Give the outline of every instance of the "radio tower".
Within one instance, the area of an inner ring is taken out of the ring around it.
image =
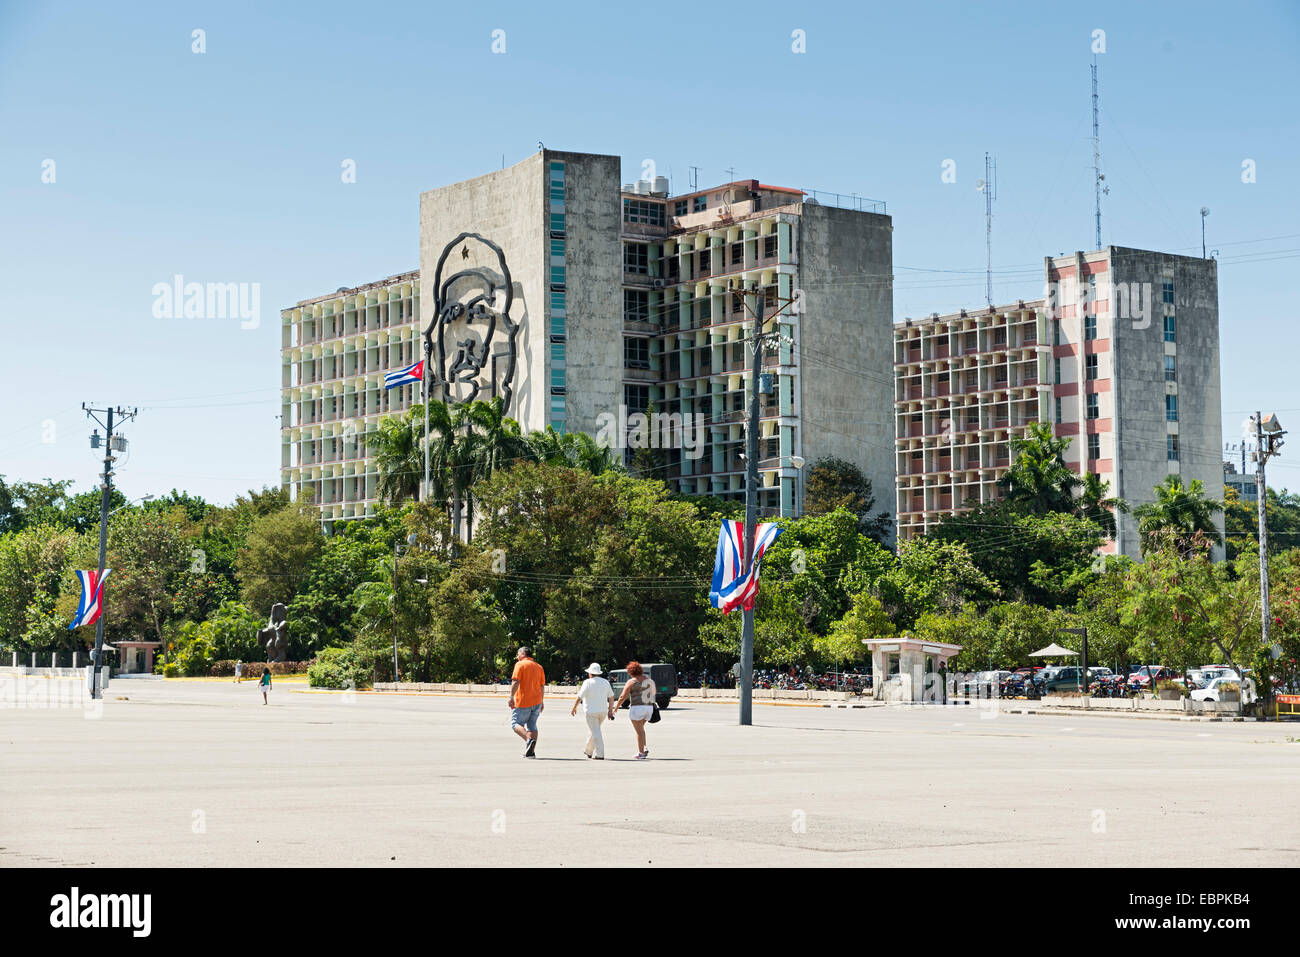
[[[1092,99],[1092,135],[1094,170],[1095,211],[1096,247],[1099,251],[1102,247],[1101,214],[1101,196],[1109,192],[1108,187],[1103,186],[1104,176],[1100,168],[1099,109],[1099,103],[1096,54],[1094,54],[1091,69]]]
[[[986,301],[989,306],[993,306],[992,283],[991,236],[993,209],[993,202],[996,198],[996,161],[986,152],[985,161],[986,169],[985,178],[978,181],[976,185],[978,190],[984,193],[986,202]]]

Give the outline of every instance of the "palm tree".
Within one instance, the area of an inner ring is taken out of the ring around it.
[[[1163,534],[1172,535],[1180,555],[1186,558],[1194,548],[1197,534],[1213,544],[1222,544],[1222,537],[1215,526],[1214,515],[1224,509],[1221,501],[1207,497],[1201,480],[1195,479],[1185,485],[1177,475],[1171,475],[1154,488],[1155,501],[1141,505],[1134,509],[1143,552],[1153,549]]]
[[[453,417],[456,425],[465,429],[459,440],[452,484],[454,490],[464,495],[466,506],[466,540],[472,539],[473,499],[470,489],[475,481],[489,478],[496,469],[509,466],[520,460],[532,458],[531,450],[516,421],[504,415],[504,399],[498,395],[488,400],[478,400],[457,408]],[[457,535],[459,531],[458,515],[453,520]]]
[[[418,502],[423,474],[423,407],[418,405],[410,408],[404,415],[385,417],[379,421],[377,431],[369,436],[368,443],[378,475],[378,493],[380,498],[390,503],[396,503],[407,497]]]
[[[1036,422],[1030,424],[1024,437],[1009,439],[1009,448],[1015,458],[1011,465],[997,482],[1007,501],[1023,505],[1036,513],[1059,512],[1073,512],[1075,508],[1074,494],[1083,482],[1065,462],[1064,454],[1071,444],[1071,439],[1054,437],[1050,423]]]
[[[622,471],[623,467],[619,458],[609,446],[599,443],[585,432],[561,433],[549,425],[542,431],[531,432],[525,438],[533,458],[537,461],[545,464],[580,469],[597,475],[610,471]]]
[[[430,501],[441,504],[446,510],[448,501],[452,496],[452,465],[456,458],[457,429],[453,414],[445,402],[434,400],[429,405],[429,487],[427,494]]]
[[[1076,514],[1097,524],[1109,538],[1115,538],[1117,533],[1117,524],[1115,512],[1129,512],[1129,507],[1124,500],[1114,497],[1108,497],[1109,483],[1094,473],[1087,473],[1083,478],[1080,488],[1076,508]]]

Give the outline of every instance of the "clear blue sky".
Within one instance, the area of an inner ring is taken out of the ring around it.
[[[708,4],[160,3],[5,3],[0,6],[0,282],[3,293],[1,472],[11,481],[61,476],[89,489],[98,470],[79,403],[139,405],[118,483],[129,497],[181,487],[222,502],[248,487],[279,483],[279,309],[300,299],[418,267],[418,192],[524,159],[543,140],[549,148],[621,154],[629,181],[648,158],[683,191],[690,165],[701,166],[701,186],[740,177],[882,198],[894,220],[897,318],[983,303],[983,152],[995,152],[1000,170],[994,253],[997,301],[1040,295],[1042,256],[1093,248],[1089,80],[1091,31],[1105,30],[1107,52],[1100,56],[1103,162],[1111,192],[1104,205],[1104,242],[1179,252],[1200,252],[1199,207],[1209,206],[1209,248],[1219,249],[1224,430],[1232,438],[1250,408],[1276,409],[1297,434],[1292,462],[1279,462],[1278,480],[1300,486],[1297,281],[1300,277],[1300,3],[1052,4]],[[244,331],[237,320],[154,318],[152,287],[178,273],[196,281],[260,283],[261,327]],[[357,183],[341,183],[343,160],[357,161]],[[1256,161],[1257,183],[1241,182],[1242,160]],[[957,183],[940,182],[944,159],[956,161]],[[806,54],[791,52],[793,29],[806,31]],[[506,54],[491,53],[493,30],[505,30]],[[206,30],[206,53],[193,54],[191,32]],[[41,183],[43,160],[55,160],[55,183]]]

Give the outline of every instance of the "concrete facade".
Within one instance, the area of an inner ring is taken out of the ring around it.
[[[1055,434],[1073,440],[1065,460],[1080,474],[1093,472],[1109,483],[1111,494],[1135,506],[1154,500],[1153,488],[1172,473],[1187,483],[1198,478],[1214,498],[1222,485],[1217,278],[1215,261],[1112,246],[1099,251],[1045,259],[1045,298],[1011,305],[899,323],[895,332],[895,414],[900,539],[919,535],[954,511],[998,499],[997,480],[1011,463],[1007,442],[1035,421],[1051,422]],[[1119,514],[1117,538],[1105,549],[1136,557],[1141,552],[1134,516]]]
[[[690,425],[659,452],[653,476],[686,493],[742,499],[745,482],[744,443],[752,364],[752,311],[763,296],[766,332],[780,333],[761,357],[772,390],[761,395],[759,511],[767,516],[802,512],[802,474],[794,462],[832,456],[852,461],[872,480],[879,507],[888,510],[893,477],[889,366],[892,330],[892,225],[882,203],[832,195],[827,206],[803,191],[744,180],[670,197],[664,178],[619,186],[620,157],[544,150],[511,167],[420,194],[420,271],[302,302],[283,312],[283,482],[297,493],[311,491],[326,523],[371,514],[378,484],[364,443],[382,415],[401,411],[421,400],[417,385],[383,391],[383,374],[421,359],[423,328],[434,328],[435,350],[429,370],[433,398],[458,402],[500,394],[523,430],[581,431],[619,443],[629,463],[638,440],[632,418],[648,409]]]

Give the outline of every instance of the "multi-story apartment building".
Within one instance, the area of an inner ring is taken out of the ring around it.
[[[422,355],[418,272],[407,272],[373,283],[306,300],[282,311],[281,384],[281,477],[297,501],[308,498],[319,505],[324,524],[364,516],[375,504],[377,476],[367,448],[367,435],[375,430],[381,416],[404,410],[419,400],[417,391],[407,388],[384,391],[384,373],[410,364]]]
[[[1051,422],[1055,434],[1072,438],[1069,462],[1079,473],[1094,472],[1110,483],[1110,493],[1134,505],[1153,500],[1152,488],[1170,474],[1203,481],[1208,490],[1220,485],[1220,416],[1217,278],[1215,261],[1112,246],[1099,251],[1045,259],[1045,298],[898,323],[895,328],[895,405],[898,535],[901,540],[920,534],[954,511],[998,498],[997,481],[1010,463],[1009,440],[1032,422]],[[1134,517],[1121,514],[1116,541],[1107,549],[1135,556],[1139,549]]]
[[[500,394],[525,431],[552,427],[635,445],[636,429],[628,420],[650,409],[678,425],[668,436],[670,447],[660,451],[659,475],[685,493],[744,497],[744,433],[750,384],[752,313],[761,298],[770,339],[762,357],[759,507],[767,515],[801,511],[801,462],[832,455],[856,463],[883,497],[894,481],[888,369],[892,338],[892,225],[881,204],[842,196],[838,202],[748,179],[672,197],[663,178],[621,185],[619,157],[544,150],[509,168],[430,191],[420,196],[420,272],[302,302],[284,313],[284,481],[298,489],[312,484],[325,521],[367,514],[375,503],[375,476],[361,439],[382,414],[420,400],[414,386],[383,395],[382,375],[421,356],[421,327],[433,327],[433,395],[454,402]]]
[[[1259,498],[1257,477],[1254,472],[1238,472],[1234,463],[1226,460],[1223,464],[1223,482],[1226,489],[1233,489],[1242,501],[1253,505],[1258,503]]]

